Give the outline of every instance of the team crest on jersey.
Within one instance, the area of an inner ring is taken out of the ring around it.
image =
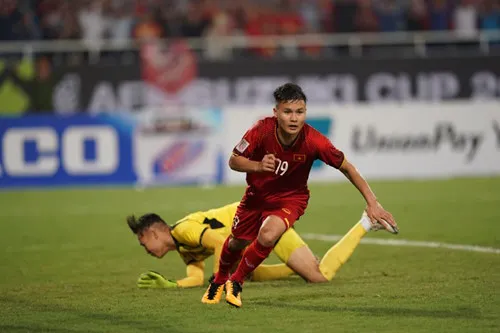
[[[239,222],[239,218],[236,214],[233,219],[233,223],[232,227],[234,230],[237,226]]]
[[[242,139],[235,148],[238,152],[242,153],[249,147],[250,143],[244,139]]]
[[[304,154],[293,154],[293,161],[296,162],[305,162],[306,158],[306,155]]]

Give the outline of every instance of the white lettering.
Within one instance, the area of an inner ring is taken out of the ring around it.
[[[443,72],[441,73],[433,73],[430,77],[430,100],[435,101],[439,101],[447,99],[451,99],[457,96],[460,88],[459,81],[455,74],[448,72]]]
[[[53,176],[57,171],[59,167],[59,161],[56,155],[58,147],[58,140],[57,133],[52,128],[46,127],[40,128],[12,128],[7,130],[4,135],[3,142],[3,159],[5,172],[12,176],[32,176],[36,175]],[[33,161],[26,161],[25,142],[33,140],[36,151],[36,156],[32,156]]]
[[[195,96],[196,104],[200,106],[208,106],[212,105],[215,100],[213,100],[210,82],[205,80],[197,80],[186,87],[179,93],[182,104],[186,104],[193,100],[193,96]]]
[[[100,82],[96,87],[93,92],[91,100],[88,107],[89,111],[93,113],[107,112],[111,112],[116,111],[118,106],[116,98],[112,84],[108,82]]]
[[[451,123],[444,122],[436,125],[432,131],[425,133],[417,133],[393,134],[379,133],[374,126],[367,126],[365,129],[359,126],[355,126],[352,133],[352,146],[353,150],[362,153],[370,151],[376,151],[380,152],[389,151],[404,151],[437,150],[444,146],[448,146],[454,151],[464,153],[467,163],[473,160],[484,138],[483,132],[464,132],[460,131]]]
[[[471,96],[474,99],[492,99],[496,98],[497,94],[500,94],[500,78],[497,79],[493,72],[476,72],[471,78],[470,83],[472,91]]]
[[[237,79],[234,86],[235,90],[234,103],[246,105],[259,105],[272,103],[272,95],[273,89],[282,84],[291,80],[285,77],[254,77],[252,78],[241,78]]]
[[[116,171],[119,165],[119,139],[114,127],[102,126],[73,126],[58,134],[56,130],[50,127],[26,128],[10,128],[4,134],[2,144],[2,153],[3,169],[0,169],[0,175],[4,174],[15,177],[50,177],[56,175],[61,166],[67,174],[75,176],[84,175],[104,175],[111,174]],[[91,142],[94,155],[86,159],[85,143]]]
[[[212,85],[211,94],[211,100],[214,105],[218,106],[222,106],[226,105],[230,103],[230,88],[231,84],[228,78],[223,78],[216,80],[211,83],[209,79],[200,79]]]
[[[370,76],[365,87],[366,98],[370,101],[392,101],[396,99],[395,91],[397,86],[397,82],[393,74],[387,73],[380,73]]]
[[[318,76],[302,76],[297,79],[297,84],[299,84],[307,94],[309,100],[315,103],[323,103],[338,102],[342,103],[355,101],[357,97],[357,83],[355,77],[351,75],[329,75],[324,79]]]
[[[53,104],[55,111],[60,114],[69,114],[73,113],[78,112],[80,107],[79,103],[81,84],[80,76],[75,73],[70,73],[65,75],[61,81],[55,86],[53,92],[52,91]]]
[[[398,100],[403,101],[408,101],[413,99],[412,94],[412,84],[410,76],[406,73],[402,73],[397,79],[397,88],[396,86]]]
[[[142,90],[144,86],[142,82],[132,81],[126,81],[118,86],[118,98],[120,105],[115,106],[124,110],[122,111],[129,111],[133,110],[138,106],[139,106],[142,101],[142,96],[144,96],[144,92]],[[120,111],[115,109],[110,111]]]
[[[118,167],[119,155],[118,138],[115,130],[108,126],[91,126],[79,127],[75,126],[67,129],[63,135],[62,150],[63,162],[65,170],[71,175],[109,174],[113,173]],[[95,145],[95,159],[91,160],[85,159],[85,141],[92,141]]]

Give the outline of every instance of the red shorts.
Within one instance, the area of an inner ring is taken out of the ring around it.
[[[284,203],[281,205],[259,209],[244,207],[240,204],[237,209],[233,222],[231,233],[235,238],[251,241],[257,238],[258,233],[263,222],[266,218],[272,215],[280,217],[283,221],[287,229],[293,226],[296,221],[303,215],[307,206],[307,202],[303,203],[297,202],[292,203]]]

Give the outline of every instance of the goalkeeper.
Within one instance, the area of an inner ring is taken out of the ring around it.
[[[151,271],[141,274],[137,282],[139,288],[195,287],[203,285],[204,279],[205,258],[215,255],[213,273],[218,272],[219,257],[225,240],[231,232],[231,225],[239,222],[234,217],[239,201],[222,207],[188,215],[171,226],[167,225],[157,214],[146,214],[137,219],[134,215],[127,217],[128,226],[137,237],[141,246],[151,255],[161,259],[169,251],[177,251],[186,265],[186,277],[178,280],[168,280],[159,273]],[[330,281],[341,266],[345,263],[359,243],[361,239],[370,229],[377,230],[384,227],[372,223],[364,213],[361,220],[336,244],[331,248],[319,262],[310,249],[293,228],[288,229],[276,244],[273,251],[284,264],[268,265],[259,265],[251,277],[251,281],[263,281],[284,278],[296,273],[308,282],[314,283]]]

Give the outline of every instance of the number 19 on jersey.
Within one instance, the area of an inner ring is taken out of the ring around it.
[[[277,158],[278,164],[276,168],[275,173],[276,175],[283,176],[286,172],[288,169],[289,164],[288,163],[287,161],[283,161]]]

